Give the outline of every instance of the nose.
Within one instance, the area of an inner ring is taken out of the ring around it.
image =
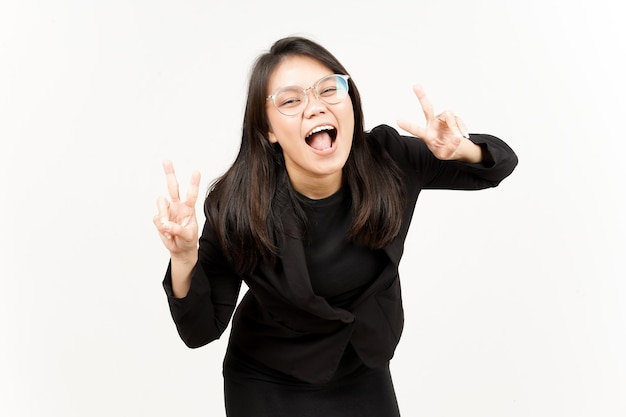
[[[307,97],[307,101],[306,106],[303,113],[307,117],[317,114],[325,112],[326,106],[324,102],[319,98],[315,92],[315,89],[311,87],[305,91]]]

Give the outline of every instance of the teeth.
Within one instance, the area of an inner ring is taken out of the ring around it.
[[[335,127],[328,125],[324,125],[326,126],[319,126],[315,128],[310,132],[307,134],[307,138],[308,137],[316,133],[326,130],[333,130],[334,128]]]

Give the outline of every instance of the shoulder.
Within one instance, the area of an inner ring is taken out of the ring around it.
[[[395,129],[390,126],[385,124],[381,124],[366,132],[366,136],[367,136],[369,140],[374,140],[382,144],[390,140],[397,140],[400,136],[399,132]]]
[[[366,132],[366,135],[369,141],[376,142],[385,148],[390,149],[398,148],[406,151],[409,148],[414,148],[413,150],[419,151],[421,147],[425,145],[422,140],[416,137],[401,134],[394,128],[385,124],[381,124]]]
[[[419,138],[400,134],[395,128],[385,124],[381,124],[366,132],[367,139],[370,145],[375,151],[384,149],[400,166],[413,167],[418,166],[420,160],[430,157],[430,153],[424,142]]]

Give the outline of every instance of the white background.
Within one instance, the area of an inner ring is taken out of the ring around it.
[[[410,85],[421,82],[438,111],[449,109],[462,116],[472,132],[491,133],[503,138],[518,152],[520,167],[498,188],[480,192],[424,191],[418,205],[401,267],[406,313],[405,333],[391,366],[403,416],[626,416],[626,315],[624,191],[625,33],[616,1],[490,0],[340,2],[153,0],[61,1],[3,0],[0,4],[0,244],[1,298],[0,307],[0,416],[223,416],[221,363],[227,337],[195,351],[186,348],[175,332],[160,283],[168,260],[151,222],[157,196],[166,192],[160,160],[172,158],[184,185],[193,169],[201,169],[203,189],[232,162],[238,148],[247,76],[254,58],[280,36],[303,34],[325,45],[345,64],[362,92],[367,128],[405,118],[424,121]]]

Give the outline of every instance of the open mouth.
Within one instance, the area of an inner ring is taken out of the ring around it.
[[[314,149],[321,151],[326,150],[331,148],[337,136],[337,129],[332,126],[328,125],[323,125],[315,128],[310,132],[307,135],[305,139],[307,144]]]

